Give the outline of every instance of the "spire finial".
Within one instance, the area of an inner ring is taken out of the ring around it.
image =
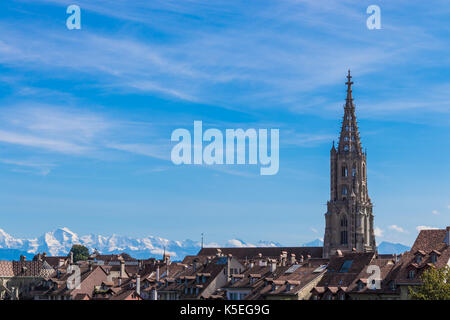
[[[352,99],[353,100],[352,96],[352,92],[351,85],[354,83],[351,80],[352,76],[351,75],[350,68],[348,71],[347,79],[348,79],[346,83],[344,83],[348,86],[347,89],[347,97],[346,99],[348,104],[349,102],[351,106]]]

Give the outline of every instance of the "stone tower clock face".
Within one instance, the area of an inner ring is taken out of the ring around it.
[[[331,171],[330,178],[330,199],[328,203],[328,210],[326,214],[326,226],[324,240],[324,258],[332,255],[338,250],[345,251],[370,252],[376,250],[375,238],[373,224],[372,205],[368,193],[367,186],[366,161],[367,153],[362,149],[352,93],[352,77],[349,69],[347,77],[347,94],[338,146],[336,148],[334,142],[330,153],[330,167]]]

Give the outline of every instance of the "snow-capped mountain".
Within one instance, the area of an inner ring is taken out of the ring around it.
[[[91,252],[95,250],[105,254],[125,252],[136,258],[161,257],[164,251],[170,254],[173,260],[181,260],[184,256],[198,253],[201,247],[200,241],[195,241],[187,239],[182,241],[175,241],[153,236],[149,236],[142,238],[136,238],[118,235],[107,236],[92,234],[81,236],[64,227],[48,232],[37,238],[33,239],[17,239],[0,229],[0,261],[2,258],[1,251],[4,249],[13,249],[30,254],[35,254],[39,252],[46,252],[50,255],[54,256],[59,255],[67,255],[73,244],[81,244],[87,247]],[[237,239],[230,239],[223,245],[215,243],[206,244],[205,246],[214,247],[218,246],[231,247],[281,246],[279,243],[267,241],[259,241],[254,244]],[[11,255],[9,250],[7,257]]]

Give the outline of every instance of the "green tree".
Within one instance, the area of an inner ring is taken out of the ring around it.
[[[82,260],[87,260],[89,257],[89,249],[82,245],[76,244],[74,245],[73,245],[70,251],[73,252],[74,262],[76,262]]]
[[[423,285],[412,288],[413,287],[409,287],[410,298],[414,300],[450,300],[450,267],[445,265],[445,268],[437,269],[435,267],[431,267],[424,271],[421,278]]]

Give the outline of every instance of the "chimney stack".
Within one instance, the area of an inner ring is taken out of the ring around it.
[[[295,264],[296,262],[296,255],[293,253],[291,253],[290,260],[290,264]]]
[[[140,275],[137,275],[136,278],[136,294],[139,295],[140,295],[140,288],[141,286]]]
[[[158,264],[156,271],[156,281],[158,282],[160,279],[160,269]]]
[[[69,264],[72,265],[74,264],[74,256],[72,251],[70,251],[69,260]]]
[[[275,272],[276,268],[277,268],[277,264],[275,259],[273,260],[271,260],[270,263],[270,271],[271,273]]]
[[[450,226],[447,226],[446,229],[446,235],[444,239],[444,243],[448,246],[450,246]]]
[[[338,256],[343,256],[342,251],[338,249],[339,250],[336,250],[337,257]]]
[[[304,258],[303,255],[300,255],[300,257],[299,262],[302,263],[304,262]]]
[[[251,260],[249,266],[249,268],[253,268],[254,266],[254,262],[255,261]]]
[[[120,262],[120,278],[125,278],[125,263],[122,259]]]
[[[20,261],[26,261],[26,256],[22,255],[20,255]]]

